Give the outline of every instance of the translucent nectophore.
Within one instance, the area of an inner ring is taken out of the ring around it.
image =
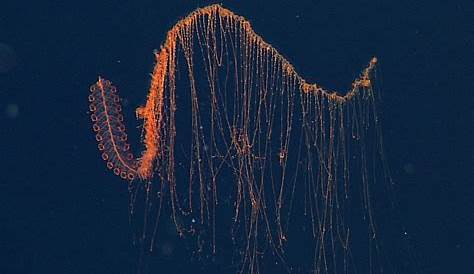
[[[160,49],[155,52],[156,63],[145,105],[136,109],[137,118],[143,119],[142,139],[145,149],[138,157],[130,152],[117,89],[107,80],[101,78],[92,86],[89,98],[91,117],[99,148],[108,168],[128,182],[131,195],[131,215],[140,225],[139,243],[148,253],[160,244],[160,222],[169,215],[179,236],[196,240],[196,251],[215,256],[230,253],[236,273],[274,273],[278,270],[291,273],[380,273],[392,268],[380,240],[377,218],[384,213],[373,208],[390,207],[390,175],[384,159],[377,105],[379,97],[374,87],[377,59],[373,58],[347,92],[335,92],[305,81],[279,52],[254,32],[247,20],[217,4],[196,10],[173,26]]]

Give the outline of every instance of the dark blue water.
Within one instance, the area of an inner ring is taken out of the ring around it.
[[[86,1],[31,1],[2,4],[0,13],[0,273],[134,273],[137,260],[128,219],[128,194],[126,185],[106,171],[97,151],[87,112],[88,87],[101,75],[115,81],[128,103],[124,108],[129,130],[137,125],[133,119],[134,107],[144,102],[153,63],[153,50],[159,47],[167,32],[177,21],[196,8],[211,3],[202,1]],[[287,57],[304,77],[331,89],[346,90],[354,78],[374,55],[380,60],[379,74],[383,90],[383,127],[388,158],[397,187],[399,211],[406,234],[395,236],[411,244],[419,273],[472,273],[474,254],[473,113],[474,103],[474,7],[471,1],[445,2],[435,1],[256,1],[223,2],[223,6],[249,19],[255,31]],[[204,273],[207,266],[182,256],[158,259],[161,273]],[[138,139],[138,133],[130,130],[131,138]]]

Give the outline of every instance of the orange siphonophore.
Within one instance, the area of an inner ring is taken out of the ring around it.
[[[145,105],[136,109],[137,118],[143,119],[143,152],[135,157],[130,152],[116,88],[107,80],[100,78],[90,89],[91,117],[102,157],[113,172],[129,182],[131,193],[131,216],[142,215],[139,241],[150,250],[160,244],[159,218],[167,208],[178,234],[196,240],[196,252],[216,255],[230,253],[237,273],[276,273],[277,269],[292,273],[380,273],[389,265],[379,242],[379,230],[375,220],[379,215],[374,205],[389,206],[388,198],[383,194],[390,178],[384,159],[377,106],[378,97],[374,89],[376,58],[371,60],[346,93],[327,90],[317,84],[308,83],[280,53],[253,31],[247,20],[216,4],[196,10],[173,26],[160,49],[155,52],[156,63]],[[138,204],[144,207],[143,213],[137,214]]]

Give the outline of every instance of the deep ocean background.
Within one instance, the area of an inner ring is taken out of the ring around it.
[[[131,242],[131,229],[128,220],[128,194],[126,185],[107,171],[97,151],[88,115],[87,89],[101,74],[117,84],[126,102],[124,114],[132,140],[138,140],[131,131],[138,125],[133,118],[134,108],[144,102],[154,61],[152,53],[163,42],[166,32],[180,19],[195,9],[216,2],[200,1],[2,1],[0,11],[0,273],[136,273],[136,253]],[[381,61],[378,72],[383,90],[383,130],[388,158],[398,190],[399,211],[406,229],[408,240],[415,251],[420,273],[473,273],[474,265],[474,135],[474,1],[291,1],[274,0],[270,1],[225,1],[219,3],[251,21],[254,30],[281,52],[309,82],[317,82],[330,89],[347,90],[354,78],[374,55]],[[172,256],[162,260],[159,273],[209,273],[206,267],[186,257]]]

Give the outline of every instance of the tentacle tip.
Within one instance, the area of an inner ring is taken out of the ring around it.
[[[376,58],[375,56],[371,59],[370,63],[374,65],[378,62],[377,56]]]

